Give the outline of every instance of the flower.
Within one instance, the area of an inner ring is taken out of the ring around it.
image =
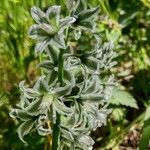
[[[46,11],[46,13],[44,12],[39,8],[35,6],[34,5],[31,9],[31,13],[32,17],[35,21],[37,24],[32,25],[29,30],[29,37],[33,38],[31,39],[36,39],[37,41],[35,48],[35,50],[37,53],[41,52],[46,49],[46,48],[48,45],[55,46],[59,48],[65,49],[66,48],[63,31],[72,23],[76,20],[75,19],[74,17],[67,17],[63,19],[60,19],[60,13],[61,7],[56,5],[51,7]]]

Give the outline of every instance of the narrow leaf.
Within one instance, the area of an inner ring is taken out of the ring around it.
[[[99,7],[95,7],[97,8],[93,8],[86,10],[82,11],[79,15],[78,13],[78,17],[80,21],[85,21],[89,19],[90,19],[99,12]]]
[[[143,128],[142,135],[139,146],[139,150],[147,150],[148,148],[149,143],[150,139],[150,119],[149,119],[145,121]]]

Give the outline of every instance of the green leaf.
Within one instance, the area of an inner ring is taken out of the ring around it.
[[[144,120],[146,121],[146,120],[150,119],[150,105],[149,105],[146,110],[145,116]]]
[[[118,105],[122,105],[131,107],[136,108],[138,108],[136,101],[133,97],[132,95],[125,91],[118,88],[119,87],[114,87],[113,91],[112,92],[112,96],[110,102],[111,104]]]
[[[148,148],[149,143],[150,139],[150,119],[149,119],[145,121],[143,128],[142,135],[139,146],[139,150],[147,150]]]
[[[86,10],[82,11],[79,15],[78,13],[78,17],[80,21],[85,21],[92,18],[94,16],[99,12],[99,7],[95,7],[97,8],[93,8]]]
[[[18,135],[22,142],[26,143],[26,141],[22,138],[26,135],[29,134],[29,133],[32,129],[34,125],[35,121],[34,123],[34,120],[30,120],[28,121],[27,121],[21,124],[18,129]]]
[[[107,29],[106,31],[106,36],[108,40],[109,41],[113,42],[117,42],[121,33],[120,34],[120,30],[112,30],[110,33]]]
[[[111,8],[109,3],[108,0],[99,0],[99,3],[104,13],[105,12],[112,20],[117,21],[118,21],[118,12],[117,11],[113,11]]]
[[[78,0],[77,5],[75,12],[75,15],[79,14],[80,12],[86,9],[87,9],[87,2],[84,0]]]
[[[142,3],[143,1],[143,3],[146,7],[150,8],[150,4],[149,0],[140,0]]]

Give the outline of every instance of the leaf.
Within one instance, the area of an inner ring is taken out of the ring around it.
[[[86,10],[82,11],[79,15],[78,13],[78,17],[80,21],[85,21],[92,18],[94,16],[99,12],[99,7],[95,7],[97,8],[93,8]]]
[[[100,3],[101,8],[103,11],[104,12],[114,21],[117,22],[118,20],[118,12],[117,11],[113,11],[111,8],[108,0],[99,0],[99,5]]]
[[[130,10],[132,11],[127,11],[129,12],[120,16],[118,21],[120,25],[121,24],[124,28],[126,27],[130,24],[131,24],[133,19],[138,15],[138,14],[137,10],[135,13],[135,10]]]
[[[29,133],[32,129],[35,123],[34,120],[30,120],[28,121],[27,121],[21,124],[18,129],[18,135],[22,142],[26,143],[26,141],[22,138],[26,135],[29,134]]]
[[[150,119],[150,105],[149,105],[146,110],[145,116],[144,120],[146,121],[146,120]]]
[[[148,148],[149,143],[150,139],[150,119],[149,119],[145,121],[144,124],[143,128],[142,135],[139,146],[139,150],[147,150]]]
[[[108,40],[109,41],[113,42],[117,42],[121,33],[120,34],[120,30],[112,30],[110,33],[107,29],[106,31],[106,36]]]
[[[150,4],[149,0],[140,0],[142,3],[143,1],[143,3],[146,7],[150,8]]]
[[[138,108],[136,101],[132,96],[132,95],[125,91],[118,88],[119,87],[114,87],[113,91],[112,92],[112,96],[110,102],[111,104],[118,105],[122,105],[131,107],[136,108]]]
[[[87,2],[84,0],[78,0],[77,5],[75,12],[75,15],[79,14],[80,12],[86,9],[87,9]]]

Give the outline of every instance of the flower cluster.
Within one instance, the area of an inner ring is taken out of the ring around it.
[[[60,130],[59,149],[64,149],[67,147],[71,149],[79,149],[88,150],[92,149],[94,142],[92,138],[89,135],[91,131],[106,124],[107,115],[111,112],[107,108],[108,101],[111,95],[111,91],[113,86],[113,77],[105,77],[101,76],[101,73],[112,67],[116,63],[112,62],[115,55],[112,50],[112,43],[107,43],[103,45],[99,42],[100,38],[96,35],[92,33],[92,30],[86,30],[96,37],[95,47],[85,51],[80,51],[80,53],[74,49],[72,49],[73,53],[69,53],[69,46],[65,39],[70,39],[65,36],[69,28],[71,28],[70,32],[76,32],[76,30],[80,30],[80,35],[74,39],[75,41],[80,38],[82,29],[84,33],[85,28],[89,28],[90,23],[92,27],[93,18],[97,15],[98,7],[94,8],[89,8],[84,0],[78,0],[75,4],[74,8],[70,10],[70,16],[62,19],[60,17],[60,6],[52,6],[45,13],[40,8],[32,7],[31,12],[33,19],[38,23],[30,27],[29,36],[37,41],[35,48],[35,52],[38,54],[44,54],[45,61],[41,62],[38,66],[42,68],[45,74],[38,79],[32,88],[24,85],[24,81],[20,83],[21,96],[21,100],[17,108],[11,111],[10,116],[13,117],[19,118],[22,122],[18,129],[19,138],[25,143],[24,136],[30,133],[31,131],[36,129],[40,135],[44,136],[49,134],[53,135],[54,133],[53,127],[56,123],[58,113],[60,116],[60,121],[59,126]]]

